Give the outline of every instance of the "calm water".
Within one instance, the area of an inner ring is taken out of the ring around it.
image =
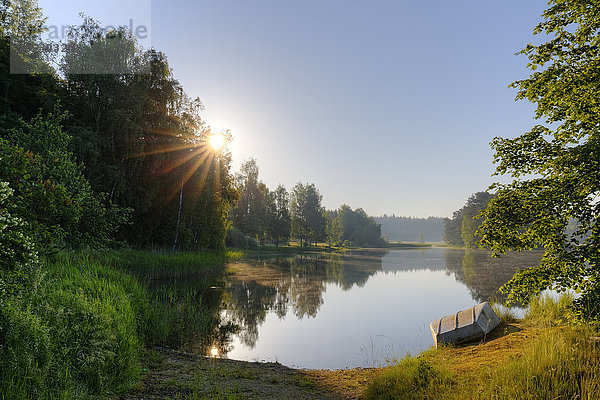
[[[500,259],[492,258],[490,253],[478,250],[470,251],[455,249],[433,248],[428,249],[357,252],[343,255],[314,253],[247,260],[229,265],[234,272],[222,290],[221,332],[218,346],[227,358],[251,361],[276,361],[289,366],[307,368],[346,368],[384,365],[389,360],[417,353],[432,346],[429,321],[487,300],[503,300],[496,290],[513,276],[517,269],[536,264],[540,257],[539,253],[508,255]]]

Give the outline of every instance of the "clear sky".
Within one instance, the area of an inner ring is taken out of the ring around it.
[[[298,181],[314,183],[323,195],[324,207],[335,208],[343,203],[364,209],[370,215],[449,216],[474,192],[486,189],[492,181],[492,152],[488,144],[494,136],[514,137],[531,128],[534,106],[514,99],[516,91],[507,87],[513,81],[528,75],[525,57],[513,55],[533,39],[532,32],[547,4],[541,0],[394,0],[317,0],[287,1],[277,0],[151,1],[145,0],[73,1],[39,0],[50,25],[72,24],[81,21],[75,16],[82,11],[106,24],[149,24],[149,38],[142,42],[166,53],[174,73],[191,97],[200,97],[206,108],[202,116],[215,130],[231,129],[234,139],[232,146],[235,170],[249,157],[257,158],[263,181],[272,189],[281,182],[289,189]]]

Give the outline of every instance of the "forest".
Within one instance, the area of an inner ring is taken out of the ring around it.
[[[171,69],[166,55],[155,49],[141,49],[125,27],[107,31],[95,20],[84,15],[81,25],[70,27],[65,41],[58,48],[38,39],[46,20],[36,1],[0,3],[0,367],[0,390],[3,398],[66,398],[126,392],[139,382],[141,353],[146,346],[159,345],[180,346],[188,332],[199,332],[205,339],[218,334],[219,317],[203,292],[223,278],[223,264],[241,255],[224,247],[255,248],[260,243],[283,244],[295,239],[301,246],[325,241],[330,246],[384,246],[379,225],[362,210],[343,206],[336,210],[325,210],[316,185],[297,183],[289,192],[281,184],[273,191],[259,180],[256,160],[248,160],[236,175],[231,171],[230,132],[213,132],[201,118],[203,102],[189,97]],[[202,276],[194,289],[149,288],[148,280],[187,276],[193,272]]]

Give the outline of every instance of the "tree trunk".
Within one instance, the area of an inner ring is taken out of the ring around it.
[[[183,173],[182,176],[182,180],[179,199],[179,204],[178,215],[177,219],[175,236],[174,241],[172,248],[172,252],[175,252],[178,238],[179,228],[181,216],[182,202],[182,197],[184,181],[183,180]]]

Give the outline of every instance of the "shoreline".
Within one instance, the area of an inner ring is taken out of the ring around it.
[[[142,360],[145,371],[140,389],[129,394],[125,399],[159,399],[167,397],[182,398],[199,398],[288,399],[358,399],[364,396],[370,384],[377,378],[398,367],[394,365],[382,367],[342,369],[298,369],[271,362],[255,362],[232,360],[224,358],[214,358],[162,347],[145,350]],[[406,357],[413,359],[427,359],[434,363],[442,363],[450,366],[452,372],[458,375],[467,375],[481,368],[493,368],[494,364],[515,357],[527,343],[540,335],[542,330],[527,326],[521,321],[508,323],[503,321],[484,341],[455,347],[448,347],[437,350],[431,348],[413,357]]]

